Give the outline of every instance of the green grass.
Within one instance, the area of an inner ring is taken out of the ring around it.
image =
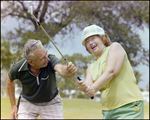
[[[100,102],[95,102],[95,101],[88,99],[90,100],[84,99],[65,99],[67,98],[63,99],[64,103],[64,118],[69,119],[87,119],[102,118],[101,107],[101,106]]]
[[[93,101],[95,100],[85,99],[73,99],[63,98],[64,104],[63,103],[64,108],[63,106],[64,115],[64,119],[100,119],[102,118],[101,103],[99,102]],[[10,116],[11,110],[9,98],[1,98],[1,118],[11,118],[11,114]],[[149,103],[144,103],[144,113],[145,119],[149,119]],[[37,118],[40,119],[40,117]]]
[[[1,96],[1,118],[10,118],[11,116],[11,111],[10,102],[9,98],[2,98]]]

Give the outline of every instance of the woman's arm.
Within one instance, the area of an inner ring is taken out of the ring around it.
[[[126,53],[122,46],[119,43],[115,42],[111,44],[110,49],[108,55],[107,63],[107,67],[105,71],[92,86],[94,89],[96,93],[99,89],[101,89],[102,88],[117,75],[120,71],[123,64]]]
[[[116,76],[120,71],[123,64],[126,53],[122,46],[119,43],[115,42],[111,44],[110,49],[108,54],[107,65],[105,72],[99,77],[97,81],[93,83],[91,87],[87,87],[89,88],[85,90],[87,91],[85,92],[89,98],[90,97],[93,96],[96,92],[102,88]]]
[[[81,91],[86,92],[86,91],[88,88],[89,85],[90,87],[93,83],[92,77],[90,71],[90,65],[87,69],[86,74],[86,78],[84,82],[82,79],[79,81],[77,81],[77,83],[78,87]]]
[[[93,84],[92,75],[91,77],[90,69],[90,65],[89,65],[86,71],[86,76],[85,83],[90,86]]]

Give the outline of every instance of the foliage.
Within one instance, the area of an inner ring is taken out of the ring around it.
[[[142,43],[137,33],[137,29],[141,29],[145,26],[149,28],[149,2],[147,1],[142,2],[140,1],[103,1],[85,1],[81,2],[70,2],[69,1],[68,6],[74,6],[74,9],[69,9],[72,14],[78,13],[75,18],[76,19],[73,19],[78,27],[82,29],[86,26],[90,24],[96,24],[102,27],[108,35],[113,43],[114,41],[118,42],[123,46],[127,53],[132,66],[136,66],[141,63],[142,63],[148,66],[149,64],[149,51],[144,49],[142,46]]]
[[[11,51],[11,47],[10,42],[5,39],[4,36],[1,36],[1,68],[4,69],[9,69],[11,64],[10,63],[16,62],[13,60],[17,60],[19,59],[14,56],[17,54],[19,54],[19,50],[18,52],[13,54]]]
[[[85,78],[86,73],[87,65],[94,60],[94,59],[93,55],[85,57],[81,54],[75,53],[72,56],[64,55],[64,57],[67,58],[67,61],[71,61],[77,68],[78,69],[78,73],[77,73],[78,77],[79,77],[84,80]],[[71,77],[72,78],[67,78],[63,77],[63,79],[58,73],[57,76],[57,84],[59,88],[60,91],[66,90],[66,89],[70,91],[73,90],[77,91],[76,92],[74,96],[76,98],[77,98],[79,93],[78,88],[76,81],[78,80],[77,77],[77,76]],[[64,62],[63,58],[60,59],[61,63],[65,64],[65,60]],[[63,95],[62,92],[61,94]],[[66,97],[65,95],[64,97]]]
[[[17,52],[22,51],[24,44],[28,39],[40,39],[45,46],[49,43],[49,39],[47,37],[43,32],[39,26],[38,27],[35,21],[31,16],[30,11],[30,6],[32,3],[34,4],[33,8],[33,12],[34,16],[38,19],[41,24],[45,29],[50,36],[50,37],[54,37],[54,36],[62,31],[63,34],[65,34],[67,30],[68,29],[62,29],[64,28],[70,23],[73,17],[71,18],[70,19],[70,15],[67,14],[67,9],[65,8],[60,8],[63,3],[64,2],[54,1],[36,1],[31,3],[30,3],[26,1],[2,1],[3,6],[1,10],[1,15],[2,21],[5,21],[5,19],[11,17],[17,19],[19,28],[17,28],[13,31],[8,32],[6,38],[8,42],[9,40],[13,48],[18,48],[13,52]],[[21,54],[17,54],[19,55],[15,57],[19,58],[17,59],[21,59]]]
[[[43,27],[52,38],[57,34],[60,34],[64,36],[74,31],[74,27],[75,25],[80,32],[85,26],[93,24],[97,24],[103,28],[110,38],[112,42],[117,41],[123,46],[126,51],[132,66],[135,67],[141,63],[149,66],[149,50],[143,48],[141,40],[137,33],[137,29],[142,29],[145,27],[149,28],[149,1],[36,1],[32,2],[22,1],[18,1],[2,1],[3,6],[1,9],[1,20],[4,21],[10,17],[17,19],[19,27],[16,27],[16,29],[7,33],[7,37],[6,35],[1,36],[2,41],[1,44],[2,48],[1,49],[1,58],[2,68],[9,69],[12,62],[20,60],[24,44],[28,39],[40,39],[45,46],[45,47],[49,46],[49,40],[42,30],[37,25],[35,21],[30,14],[30,5],[33,4],[33,13]],[[85,77],[87,65],[93,60],[93,56],[84,57],[77,53],[72,56],[65,56],[76,65],[78,69],[78,74],[81,78]],[[58,86],[61,86],[59,90],[66,88],[70,90],[73,89],[77,90],[76,84],[74,84],[77,79],[75,77],[69,78],[62,78],[58,76],[59,81]],[[140,79],[141,74],[135,71],[138,82]],[[53,43],[58,44],[56,40]]]
[[[73,25],[76,25],[79,29],[83,29],[86,25],[95,24],[100,25],[106,32],[109,36],[112,42],[116,41],[120,43],[124,47],[127,52],[130,61],[132,66],[136,66],[141,63],[149,65],[149,51],[144,49],[138,34],[137,33],[136,29],[143,29],[144,26],[149,27],[149,1],[36,1],[31,3],[24,1],[2,1],[4,7],[2,8],[1,13],[2,20],[5,20],[9,16],[17,19],[19,26],[13,33],[12,31],[7,34],[7,38],[15,49],[17,46],[16,52],[21,51],[25,42],[29,39],[33,38],[42,40],[44,45],[48,45],[49,41],[47,37],[43,32],[37,25],[33,18],[31,17],[30,12],[30,5],[33,4],[33,13],[51,37],[53,37],[57,34],[65,35],[73,30]],[[15,57],[19,58],[19,55]],[[55,43],[58,41],[54,41]]]

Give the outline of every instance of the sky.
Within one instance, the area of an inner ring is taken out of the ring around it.
[[[72,37],[67,36],[63,38],[61,35],[57,35],[52,39],[58,41],[58,44],[56,45],[63,55],[68,55],[70,56],[74,54],[75,53],[79,53],[83,55],[84,56],[90,55],[86,50],[84,46],[83,47],[81,43],[82,41],[81,37],[82,31],[75,31],[75,34],[69,35]],[[143,89],[146,90],[146,87],[149,83],[149,67],[144,65],[140,65],[135,69],[137,70],[142,74],[142,78],[141,76],[142,81],[140,82],[139,82],[138,86]],[[9,18],[4,21],[1,21],[1,33],[2,35],[6,35],[6,32],[10,31],[14,31],[15,28],[18,27],[18,21],[12,18]],[[149,50],[149,30],[148,28],[144,28],[144,31],[140,30],[138,30],[138,32],[142,41],[143,47]],[[61,56],[54,46],[50,42],[51,47],[46,49],[48,50],[48,53],[55,54],[60,60]],[[42,29],[41,31],[43,32]]]
[[[76,31],[75,36],[74,34],[74,38],[66,38],[68,37],[61,39],[61,37],[61,35],[56,35],[53,39],[53,40],[57,40],[56,41],[62,39],[57,46],[64,56],[65,55],[73,55],[75,53],[79,53],[85,56],[91,55],[86,51],[86,50],[84,46],[82,46],[82,39],[81,34],[82,36],[82,31]],[[142,75],[142,78],[141,76],[142,81],[138,83],[138,86],[144,90],[146,90],[146,87],[149,83],[149,67],[145,65],[138,65],[139,66],[134,69],[138,70]],[[147,49],[145,50],[149,50],[149,30],[148,28],[144,28],[143,32],[142,30],[138,30],[138,32],[140,36],[142,43],[143,47]],[[59,58],[61,58],[61,56],[54,46],[53,46],[51,42],[51,48],[48,49],[49,53],[53,53],[54,54]],[[65,43],[68,44],[66,48],[66,46],[62,47],[62,45],[65,40],[67,41],[67,39],[71,39],[72,43]]]

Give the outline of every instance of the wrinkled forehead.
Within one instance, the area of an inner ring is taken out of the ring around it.
[[[38,49],[33,51],[33,52],[36,57],[40,57],[45,55],[47,52],[47,51],[42,45],[42,47]]]

